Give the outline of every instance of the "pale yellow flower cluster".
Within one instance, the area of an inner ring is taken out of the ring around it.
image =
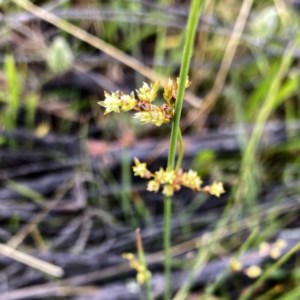
[[[111,94],[105,91],[104,93],[105,95],[105,100],[103,101],[98,102],[98,104],[104,107],[105,107],[105,115],[109,113],[114,112],[118,113],[121,111],[128,111],[134,109],[134,108],[137,104],[137,100],[135,98],[133,92],[129,95],[122,94],[118,91],[111,93]]]
[[[105,98],[103,101],[98,102],[99,105],[105,108],[105,115],[112,112],[119,113],[122,111],[128,111],[133,110],[137,111],[134,116],[134,118],[139,119],[142,124],[149,123],[159,127],[163,124],[170,122],[174,114],[174,108],[178,87],[178,80],[169,79],[167,83],[164,87],[163,97],[166,102],[160,106],[154,105],[153,103],[157,98],[157,92],[161,85],[157,82],[150,85],[144,82],[142,87],[136,90],[137,98],[136,100],[134,92],[127,94],[121,93],[118,91],[112,93],[104,92]],[[187,79],[186,88],[190,85]]]
[[[257,265],[253,265],[251,266],[246,269],[245,269],[244,273],[250,278],[255,278],[259,277],[262,273],[262,269],[258,266]]]
[[[191,189],[195,191],[204,191],[209,193],[218,197],[225,192],[223,186],[222,182],[215,182],[210,186],[201,187],[202,183],[201,179],[195,171],[191,170],[184,172],[181,169],[177,170],[166,170],[161,168],[157,171],[153,173],[147,169],[147,163],[141,162],[136,158],[133,159],[135,164],[133,167],[134,175],[143,178],[150,179],[147,186],[147,191],[158,192],[161,186],[163,187],[162,193],[166,196],[172,196],[175,192],[180,190],[183,186]]]
[[[150,86],[146,83],[144,82],[142,87],[140,89],[136,90],[139,100],[142,101],[149,103],[153,102],[156,98],[157,96],[157,92],[159,88],[159,83],[157,82],[153,83],[155,84],[150,84]]]
[[[212,195],[216,195],[214,196],[220,197],[221,194],[225,193],[224,186],[223,188],[223,184],[222,182],[214,181],[212,185],[204,187],[204,190]]]
[[[142,178],[149,178],[151,177],[151,173],[147,168],[147,164],[145,163],[141,163],[135,156],[134,160],[135,166],[133,166],[133,171],[135,176],[140,176]]]
[[[262,242],[259,247],[259,255],[262,256],[268,256],[275,260],[276,259],[280,258],[281,254],[282,256],[283,249],[287,247],[287,245],[286,241],[282,239],[279,239],[272,243]],[[247,268],[243,270],[244,274],[248,276],[250,278],[256,278],[260,276],[261,275],[263,271],[260,266],[256,265],[252,265]],[[230,269],[234,272],[238,272],[242,270],[243,268],[242,263],[236,259],[233,259],[230,264]]]
[[[283,251],[284,248],[287,247],[287,243],[282,239],[278,239],[273,243],[268,243],[264,242],[260,244],[259,249],[259,254],[262,256],[269,256],[274,259],[278,259],[281,255]]]
[[[168,118],[167,119],[163,111],[161,111],[158,107],[154,106],[152,106],[151,111],[147,111],[139,112],[135,113],[134,118],[139,119],[141,123],[146,124],[146,123],[150,123],[158,127],[160,127],[163,123],[167,123],[171,120]]]
[[[137,272],[136,279],[139,285],[142,285],[151,278],[151,273],[135,256],[131,253],[125,253],[124,255],[123,253],[123,258],[127,259],[131,268],[136,270]]]
[[[255,278],[259,277],[262,273],[262,268],[261,270],[260,266],[254,265],[252,265],[247,268],[243,269],[243,267],[242,263],[235,258],[231,260],[230,265],[230,270],[233,272],[238,272],[243,271],[244,274],[250,278]]]

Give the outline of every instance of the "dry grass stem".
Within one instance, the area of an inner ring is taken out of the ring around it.
[[[22,263],[26,265],[41,271],[52,276],[59,277],[63,276],[64,272],[63,269],[50,263],[44,261],[39,259],[20,251],[3,244],[0,244],[0,254]]]

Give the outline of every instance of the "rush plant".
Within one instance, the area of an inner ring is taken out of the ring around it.
[[[203,2],[199,0],[193,0],[191,4],[190,12],[186,29],[184,46],[180,72],[180,76],[175,80],[170,78],[166,83],[156,82],[152,84],[143,83],[143,86],[134,93],[125,94],[119,91],[111,93],[105,92],[105,99],[98,104],[105,108],[105,114],[134,111],[134,118],[138,119],[142,124],[152,124],[159,127],[172,121],[172,127],[170,135],[170,144],[168,156],[168,160],[166,168],[160,167],[158,171],[152,172],[147,168],[147,163],[140,162],[138,158],[134,158],[134,164],[133,169],[134,175],[139,176],[148,180],[147,190],[153,192],[158,192],[162,187],[162,192],[165,197],[164,202],[164,243],[165,265],[165,300],[171,299],[171,255],[170,251],[171,247],[171,229],[170,225],[171,219],[171,211],[172,203],[171,198],[175,192],[179,191],[182,187],[186,187],[196,191],[209,193],[218,197],[225,191],[221,182],[214,182],[210,185],[202,186],[202,180],[194,170],[183,171],[181,165],[183,154],[183,141],[180,129],[180,121],[185,89],[191,84],[188,79],[188,74],[193,48],[196,30]],[[162,95],[165,102],[160,106],[156,105],[155,101],[159,98],[158,93],[161,87],[163,91]],[[133,262],[134,258],[130,256],[126,258]],[[177,161],[175,165],[176,155],[177,154]],[[179,149],[177,153],[177,145]]]

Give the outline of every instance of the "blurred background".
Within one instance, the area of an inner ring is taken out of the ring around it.
[[[151,171],[166,165],[169,144],[170,124],[159,128],[149,125],[141,126],[131,113],[103,115],[104,110],[96,103],[104,99],[104,92],[122,91],[128,93],[141,87],[142,83],[179,76],[185,28],[191,1],[161,0],[140,0],[86,1],[50,0],[46,1],[2,0],[0,4],[0,284],[0,299],[67,299],[124,300],[145,299],[143,288],[136,283],[135,272],[122,257],[123,252],[136,253],[135,229],[139,227],[152,277],[154,299],[161,299],[163,294],[163,198],[161,194],[146,192],[146,181],[133,177],[131,168],[133,156],[147,162]],[[192,83],[185,96],[181,126],[184,138],[185,151],[183,169],[196,169],[206,185],[216,180],[224,182],[226,193],[219,198],[183,189],[173,197],[172,234],[173,277],[172,290],[176,299],[300,299],[299,253],[294,250],[300,242],[300,136],[299,67],[300,45],[300,1],[203,0],[203,11],[199,22],[189,76]]]

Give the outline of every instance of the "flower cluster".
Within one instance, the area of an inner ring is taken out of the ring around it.
[[[243,271],[244,274],[250,278],[255,278],[259,277],[262,273],[262,270],[260,266],[256,265],[250,265],[249,267],[245,268],[243,266],[242,262],[241,262],[235,258],[233,259],[232,259],[229,266],[231,271],[234,272],[239,272]]]
[[[280,257],[283,253],[283,249],[287,247],[287,244],[285,240],[281,239],[277,239],[276,241],[272,243],[262,242],[259,246],[259,255],[263,257],[268,256],[275,260],[280,258]],[[243,265],[240,261],[236,259],[232,259],[230,263],[230,267],[231,271],[236,272],[238,272],[243,271],[245,275],[246,275],[250,278],[255,278],[259,277],[262,273],[263,271],[260,266],[256,265],[252,265],[247,268],[243,269]]]
[[[244,270],[244,273],[250,278],[255,278],[259,277],[262,273],[262,270],[260,266],[255,265],[251,265],[251,266]]]
[[[166,170],[161,168],[157,171],[153,173],[147,169],[147,164],[139,161],[138,158],[134,158],[134,162],[133,171],[135,176],[139,176],[142,178],[149,179],[147,189],[149,191],[158,192],[161,186],[163,187],[162,193],[166,196],[172,196],[175,192],[180,190],[183,186],[191,189],[195,191],[202,191],[207,192],[218,197],[225,192],[223,186],[222,182],[214,182],[211,186],[207,186],[201,187],[202,181],[195,171],[191,170],[184,172],[180,169],[176,170]]]
[[[179,79],[175,80],[169,78],[167,82],[163,85],[163,98],[165,101],[160,107],[152,103],[157,99],[158,90],[161,86],[158,81],[150,85],[144,82],[141,88],[129,94],[125,94],[118,91],[112,93],[104,92],[105,97],[104,101],[97,102],[99,105],[105,108],[105,115],[114,112],[119,113],[123,111],[135,111],[134,117],[144,124],[149,123],[159,127],[163,124],[170,122],[174,115],[179,83]],[[211,185],[202,187],[202,181],[195,171],[191,170],[183,173],[182,169],[170,170],[161,168],[157,171],[153,173],[148,170],[146,163],[142,163],[135,157],[135,165],[133,168],[134,174],[143,178],[149,179],[147,189],[149,191],[158,192],[162,186],[162,193],[167,196],[172,196],[175,192],[180,190],[183,186],[191,189],[195,191],[203,191],[219,197],[224,191],[222,182],[215,182]],[[187,78],[184,88],[188,88],[190,83]]]
[[[260,244],[259,250],[259,254],[262,256],[269,256],[274,259],[277,259],[282,255],[283,249],[287,247],[287,243],[282,239],[278,239],[273,243],[268,243],[264,242]]]
[[[169,79],[167,83],[164,87],[163,97],[165,101],[161,106],[154,105],[153,103],[156,99],[158,90],[161,85],[157,82],[149,85],[144,82],[142,87],[136,91],[137,99],[136,99],[134,91],[127,95],[118,91],[112,93],[104,92],[105,100],[97,103],[105,108],[105,114],[108,114],[112,112],[120,113],[122,111],[128,111],[133,110],[137,111],[133,117],[139,119],[141,123],[150,123],[156,126],[160,126],[165,123],[169,123],[174,114],[174,107],[178,89],[178,80]],[[186,88],[191,84],[187,79]]]
[[[137,274],[136,279],[139,285],[141,285],[143,284],[151,278],[151,273],[135,256],[131,253],[125,253],[124,255],[123,253],[123,258],[127,259],[131,268],[136,270],[137,272]]]

